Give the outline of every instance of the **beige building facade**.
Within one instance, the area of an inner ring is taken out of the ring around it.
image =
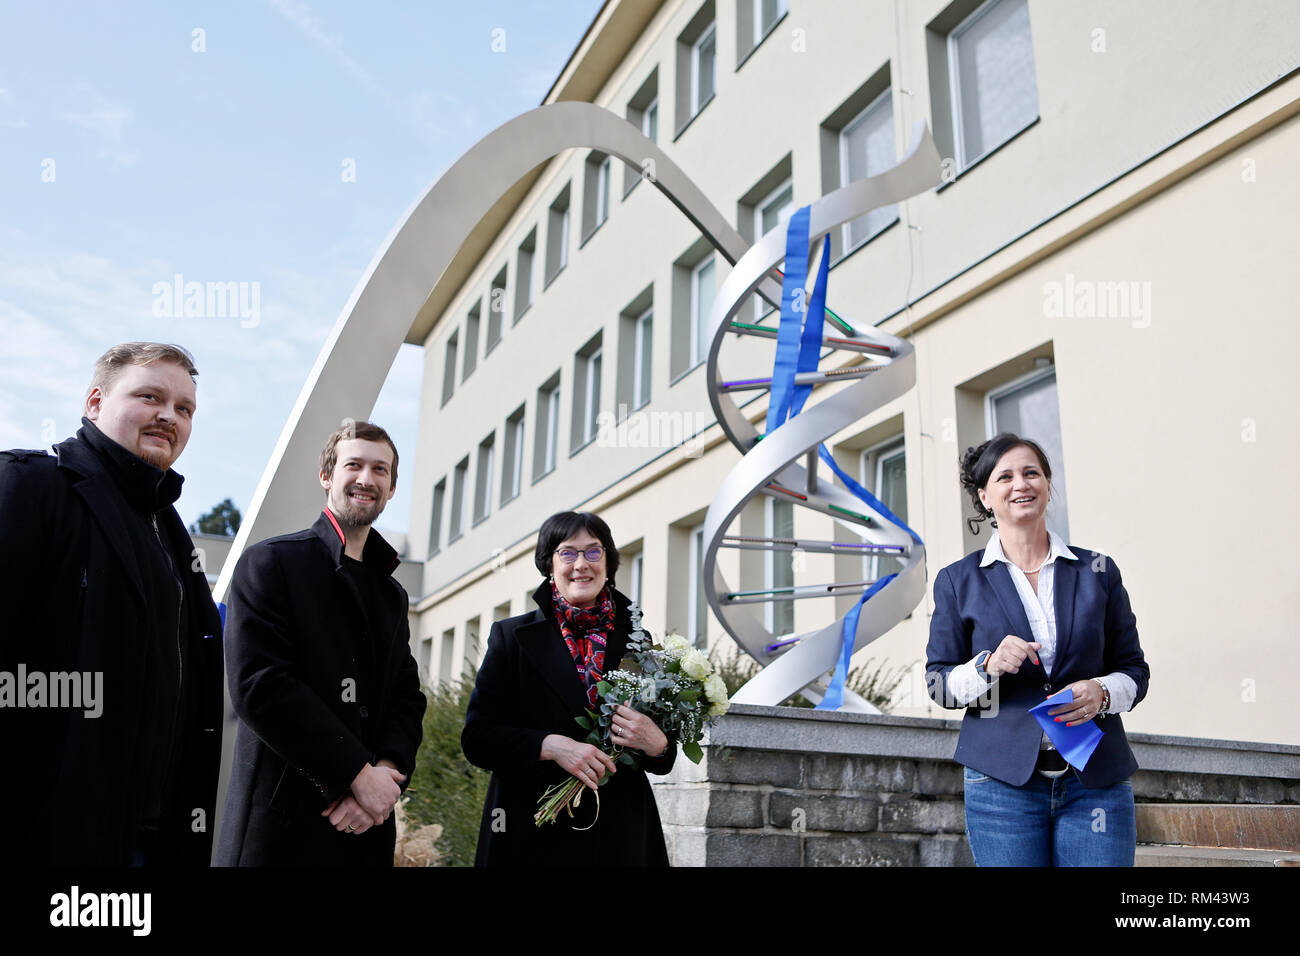
[[[1035,438],[1056,458],[1051,525],[1121,567],[1153,675],[1149,694],[1125,725],[1140,732],[1300,743],[1287,692],[1300,666],[1300,586],[1287,558],[1300,509],[1281,483],[1300,466],[1296,379],[1300,197],[1300,9],[1284,1],[1219,4],[783,0],[609,1],[600,11],[546,99],[592,101],[634,123],[686,171],[749,241],[780,225],[793,209],[897,161],[917,120],[929,124],[946,162],[942,187],[836,230],[828,307],[914,342],[918,385],[827,442],[839,463],[905,517],[926,543],[929,576],[987,541],[968,532],[957,455],[1003,428]],[[611,524],[623,559],[616,584],[643,606],[647,627],[712,645],[729,641],[699,595],[700,530],[715,489],[740,458],[713,421],[702,362],[709,305],[729,266],[652,183],[653,172],[580,148],[544,164],[499,201],[434,288],[407,338],[426,352],[408,558],[424,561],[412,594],[416,656],[430,682],[457,676],[481,659],[493,621],[532,610],[535,532],[549,513],[594,510]],[[902,715],[952,716],[929,703],[921,677],[931,604],[929,594],[913,614],[854,658],[909,669],[890,709]],[[796,567],[759,552],[727,552],[723,573],[740,589],[869,577],[888,569],[859,559],[810,554]],[[842,537],[823,515],[762,501],[741,516],[737,534]],[[773,633],[810,631],[848,608],[806,599],[765,610]],[[723,378],[771,375],[772,345],[752,338],[723,344]],[[756,422],[766,412],[763,394],[744,408]]]

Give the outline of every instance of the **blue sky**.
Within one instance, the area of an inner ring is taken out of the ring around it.
[[[200,373],[195,431],[176,468],[187,480],[178,508],[187,524],[225,497],[246,508],[276,439],[330,328],[380,245],[413,201],[474,142],[507,119],[539,104],[601,5],[600,0],[401,4],[276,0],[230,4],[0,2],[0,447],[46,447],[76,431],[92,363],[110,344],[130,340],[175,341],[194,352]],[[403,457],[413,462],[421,371],[420,350],[404,345],[372,416],[393,433]],[[242,314],[169,316],[154,288],[179,276],[188,283],[237,283],[249,308]],[[407,529],[410,485],[399,482],[398,494],[378,523],[384,528]]]

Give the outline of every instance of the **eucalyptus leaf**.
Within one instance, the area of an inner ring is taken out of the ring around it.
[[[699,764],[703,756],[702,750],[698,743],[699,742],[689,741],[682,744],[682,751],[694,764]]]

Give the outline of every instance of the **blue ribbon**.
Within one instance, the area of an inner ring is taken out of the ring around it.
[[[808,259],[810,207],[805,206],[791,216],[787,229],[787,242],[781,313],[765,433],[770,434],[778,427],[801,413],[813,385],[795,385],[796,373],[817,371],[823,339],[825,316],[825,302],[829,268],[829,237],[825,238],[813,293],[805,310],[797,308],[804,300]],[[893,572],[875,582],[859,599],[846,615],[843,623],[841,653],[826,693],[816,709],[833,710],[841,707],[861,610],[864,604],[898,575]],[[817,448],[821,459],[853,495],[877,513],[908,533],[918,546],[922,546],[921,538],[878,499],[840,467],[823,443]]]

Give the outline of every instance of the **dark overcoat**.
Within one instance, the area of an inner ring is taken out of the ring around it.
[[[153,746],[155,702],[152,698],[150,631],[141,557],[133,551],[125,522],[136,519],[105,463],[81,434],[55,446],[56,456],[40,451],[0,451],[0,601],[6,621],[0,641],[0,672],[16,676],[20,665],[26,673],[101,675],[99,716],[88,716],[83,708],[0,708],[0,763],[5,769],[0,794],[0,818],[9,824],[0,852],[6,860],[46,865],[130,865],[144,810],[145,764]],[[210,857],[221,749],[222,694],[221,623],[191,538],[170,503],[154,513],[184,584],[187,615],[180,625],[188,689],[176,726],[175,755],[155,864],[207,866]],[[174,495],[179,495],[181,477],[171,474]]]
[[[643,770],[621,765],[600,792],[599,816],[591,792],[586,792],[573,820],[562,814],[557,822],[538,828],[532,819],[544,789],[570,776],[556,762],[539,760],[543,738],[554,733],[582,740],[587,734],[575,721],[590,705],[552,611],[550,582],[544,582],[534,595],[540,609],[495,623],[467,713],[461,744],[469,761],[492,772],[475,856],[477,866],[667,866],[668,858],[656,804],[645,771],[664,775],[671,770],[677,753],[674,741],[660,758],[641,758]],[[607,637],[606,670],[614,669],[625,653],[631,628],[628,598],[614,590],[616,612],[614,632]]]
[[[416,664],[409,650],[408,594],[390,575],[400,561],[394,549],[372,528],[361,561],[376,572],[381,589],[372,611],[343,567],[344,539],[331,514],[324,512],[311,529],[263,541],[245,550],[233,574],[227,610],[226,646],[230,696],[239,719],[234,762],[215,863],[225,866],[296,865],[329,866],[392,866],[395,835],[394,818],[359,835],[338,832],[321,813],[336,798],[349,792],[351,782],[365,765],[388,757],[410,778],[419,745],[425,704]]]

